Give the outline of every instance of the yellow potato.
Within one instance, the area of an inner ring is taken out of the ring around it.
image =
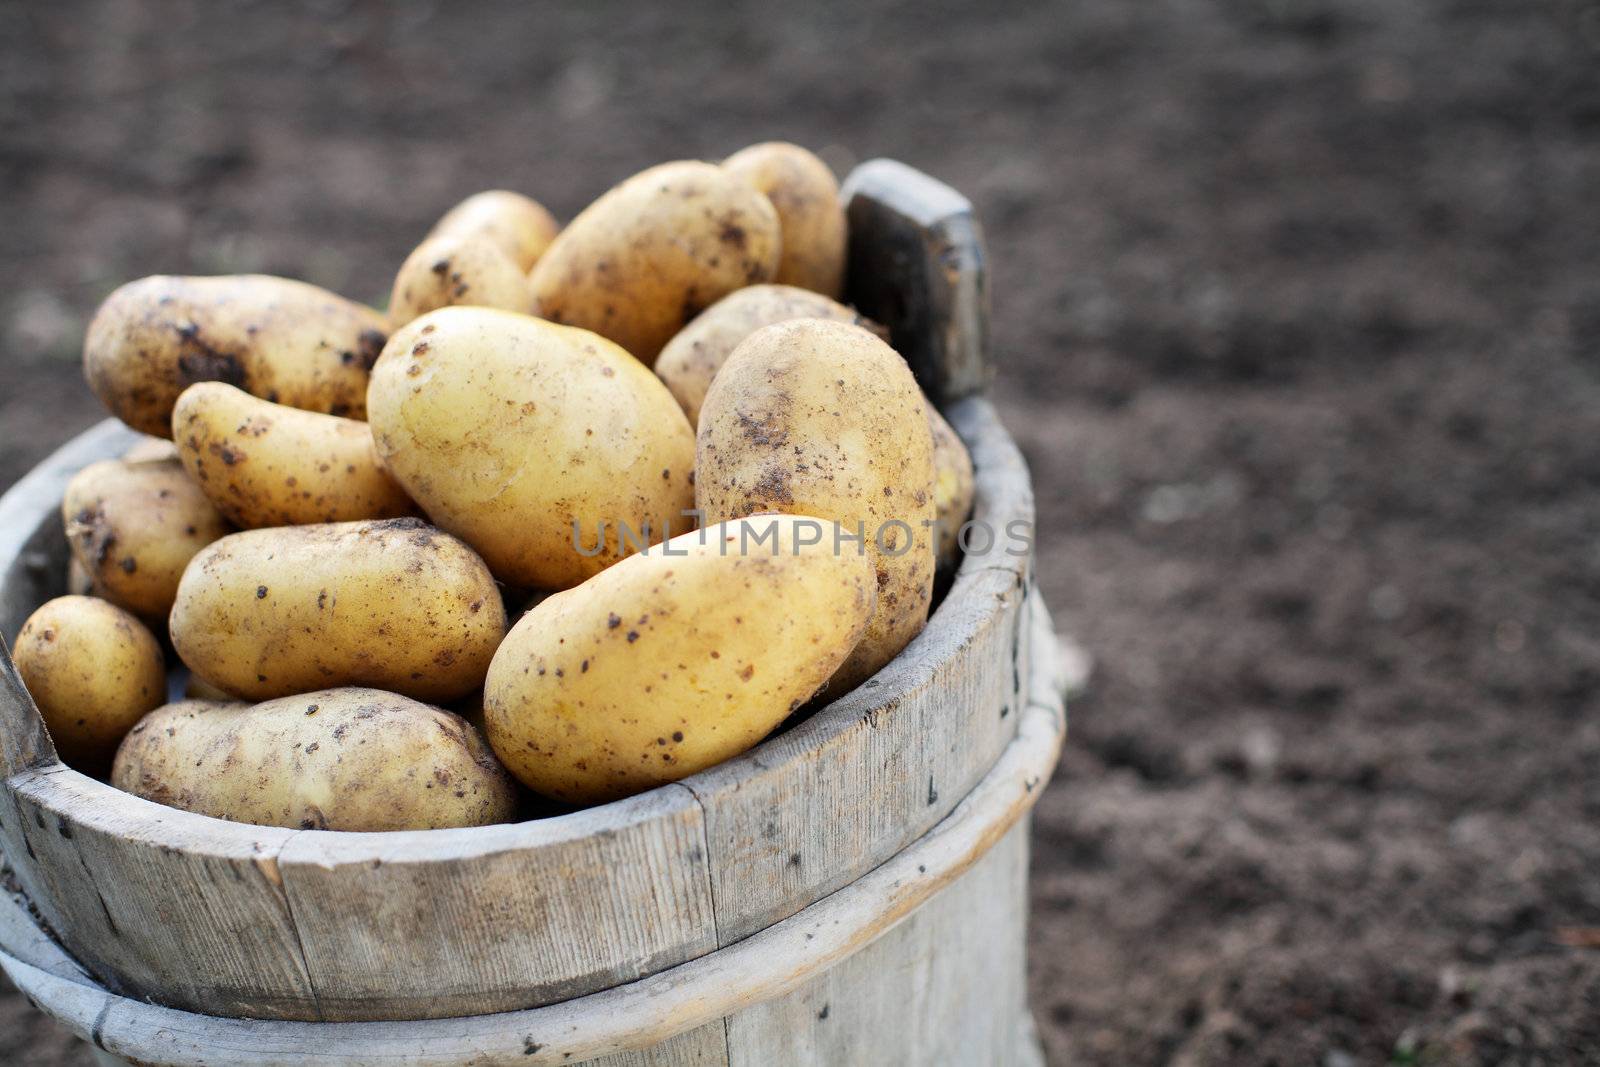
[[[223,381],[271,401],[298,408],[357,418],[364,417],[364,396],[368,372],[384,342],[388,321],[378,312],[306,283],[268,275],[211,277],[153,276],[123,285],[106,299],[89,325],[84,352],[85,374],[92,389],[112,412],[135,429],[165,438],[170,432],[171,409],[180,392],[197,381]]]
[[[936,554],[939,568],[953,567],[958,561],[960,553],[959,538],[961,528],[971,513],[975,489],[973,463],[966,447],[954,429],[931,402],[926,402],[926,410],[932,438],[935,475],[934,495],[937,519]]]
[[[103,775],[109,768],[118,744],[140,718],[166,700],[165,673],[162,651],[153,634],[133,615],[98,598],[70,595],[48,601],[30,616],[19,633],[13,655],[17,671],[40,711],[59,755],[66,764],[91,775]]]
[[[199,554],[185,572],[170,619],[171,641],[186,665],[223,690],[250,699],[267,699],[331,685],[373,685],[424,700],[451,700],[479,687],[505,629],[504,609],[495,583],[481,560],[466,545],[414,518],[248,530],[222,539]]]
[[[110,784],[154,802],[231,821],[267,826],[345,831],[415,830],[485,825],[510,820],[516,809],[516,788],[475,730],[453,714],[392,693],[366,688],[331,688],[256,704],[191,700],[162,706],[133,727],[117,754]]]
[[[753,285],[734,292],[707,309],[674,336],[662,350],[653,368],[686,412],[692,425],[697,425],[705,394],[717,371],[740,342],[760,327],[797,318],[824,318],[863,326],[876,332],[880,328],[850,308],[811,290],[785,285]]]
[[[235,700],[234,696],[198,675],[191,672],[184,688],[184,695],[187,699],[228,702]]]
[[[232,530],[175,458],[142,461],[106,460],[84,467],[68,484],[63,501],[63,518],[70,547],[98,594],[146,619],[163,619],[169,611],[184,568],[198,551]]]
[[[525,313],[531,311],[532,297],[526,275],[501,247],[484,235],[440,235],[429,237],[411,253],[399,270],[393,286],[389,309],[390,327],[397,328],[428,312],[445,306],[483,306]]]
[[[173,411],[173,434],[184,467],[216,508],[238,527],[251,528],[400,517],[416,513],[414,505],[378,460],[368,423],[272,404],[218,381],[194,384],[181,394]]]
[[[649,367],[664,344],[695,315],[737,288],[772,279],[779,261],[781,240],[778,217],[771,203],[751,186],[714,165],[700,162],[674,162],[648,169],[610,190],[570,223],[535,266],[530,277],[537,314],[552,321],[582,327],[613,340]]]
[[[519,193],[502,190],[491,190],[472,195],[447,212],[434,227],[429,236],[487,237],[501,248],[525,274],[532,267],[560,231],[560,225],[550,213],[536,201]]]
[[[369,394],[371,423],[381,461],[438,526],[464,539],[481,553],[498,578],[511,585],[552,589],[573,586],[638,548],[647,528],[650,542],[661,540],[670,523],[681,532],[694,524],[682,514],[692,507],[693,433],[671,394],[654,375],[617,346],[590,332],[490,309],[446,307],[397,330],[376,366]],[[637,540],[624,539],[618,524],[626,524]]]
[[[878,606],[866,634],[836,679],[840,690],[855,687],[888,662],[923,628],[929,610],[935,566],[933,524],[936,518],[933,448],[924,398],[905,362],[888,345],[860,327],[819,319],[799,319],[762,328],[741,343],[714,379],[702,409],[697,441],[696,500],[707,524],[767,511],[813,515],[838,523],[844,536],[863,536],[864,545],[845,542],[844,552],[864,551],[874,563],[878,585]]]
[[[529,612],[509,634],[491,665],[484,692],[485,731],[502,762],[526,785],[552,798],[583,803],[610,800],[684,777],[741,753],[756,744],[826,683],[864,633],[876,600],[873,567],[863,555],[834,553],[828,523],[803,517],[764,516],[684,534],[614,566],[577,588],[553,595]]]
[[[791,143],[769,142],[747,147],[724,160],[723,167],[768,197],[781,220],[782,256],[775,278],[776,282],[806,288],[837,299],[842,295],[847,253],[847,222],[835,176],[827,164],[807,150]]]
[[[75,554],[69,553],[66,581],[66,590],[69,594],[86,596],[95,595],[95,590],[93,580],[87,569]]]
[[[127,463],[177,458],[178,453],[172,441],[162,438],[142,434],[139,439],[123,453],[121,458]]]

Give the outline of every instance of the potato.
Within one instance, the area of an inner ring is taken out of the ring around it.
[[[931,402],[926,402],[926,410],[932,438],[935,475],[934,495],[937,520],[936,556],[939,568],[946,569],[956,566],[960,553],[959,534],[972,510],[975,488],[973,463],[966,447],[954,429]]]
[[[653,367],[683,408],[693,426],[697,424],[706,391],[716,373],[737,345],[753,332],[766,325],[798,318],[823,318],[860,325],[875,331],[881,329],[852,309],[816,292],[787,285],[754,285],[736,291],[705,310],[667,343]]]
[[[276,403],[338,415],[363,418],[367,374],[384,343],[387,321],[380,313],[308,284],[284,278],[246,275],[214,277],[153,276],[121,286],[103,303],[89,325],[84,352],[85,374],[92,389],[112,412],[135,429],[157,436],[168,436],[172,406],[184,388],[198,381],[223,381]]]
[[[141,434],[139,439],[124,452],[121,457],[125,462],[137,462],[177,458],[178,454],[176,447],[171,440]]]
[[[395,329],[428,312],[446,306],[484,306],[525,313],[531,311],[532,297],[526,275],[501,247],[484,235],[443,235],[429,237],[410,254],[397,274],[390,299],[389,322]]]
[[[723,167],[768,197],[778,214],[781,229],[782,255],[774,281],[804,288],[838,299],[842,294],[847,254],[847,222],[835,176],[825,162],[804,148],[784,142],[768,142],[744,148],[724,161]]]
[[[209,382],[192,385],[181,394],[173,410],[173,434],[184,467],[213,505],[235,525],[244,528],[391,518],[415,514],[415,506],[379,462],[367,423],[265,402],[225,383]]]
[[[751,186],[710,163],[674,162],[651,168],[613,188],[574,219],[549,247],[530,275],[537,314],[552,321],[589,329],[615,342],[650,367],[663,345],[697,313],[739,287],[771,279],[778,266],[781,240],[778,217],[771,203]]]
[[[104,775],[120,741],[141,717],[166,700],[163,654],[155,637],[135,616],[103,600],[86,596],[68,595],[47,601],[30,616],[19,633],[13,655],[17,671],[39,709],[62,761],[87,774]]]
[[[196,553],[232,529],[184,470],[180,460],[171,458],[145,461],[105,460],[86,466],[68,482],[62,508],[67,540],[98,594],[147,620],[164,619],[172,604],[184,568]]]
[[[487,308],[443,308],[397,330],[375,368],[369,396],[371,423],[381,461],[437,525],[469,542],[508,585],[553,589],[574,586],[642,545],[663,538],[670,522],[683,531],[694,524],[682,514],[692,507],[693,433],[671,394],[654,375],[617,346],[592,333]],[[625,523],[638,540],[624,539],[618,526]]]
[[[184,688],[184,695],[187,699],[230,702],[235,699],[233,695],[191,671]]]
[[[389,692],[364,688],[331,688],[261,703],[185,701],[160,707],[133,727],[117,754],[110,784],[154,802],[223,819],[264,826],[351,831],[413,830],[486,825],[509,820],[516,808],[516,786],[495,760],[480,735],[455,715]]]
[[[434,227],[428,236],[486,237],[496,244],[525,273],[533,266],[560,231],[560,225],[550,213],[536,201],[519,193],[502,190],[491,190],[472,195],[447,212]]]
[[[767,516],[684,534],[618,564],[575,589],[553,595],[527,614],[509,634],[491,665],[484,693],[485,731],[502,762],[524,783],[544,795],[579,804],[611,800],[692,774],[751,748],[827,682],[864,633],[877,601],[873,568],[864,555],[834,553],[826,522],[801,517]]]
[[[219,688],[247,699],[261,700],[333,685],[372,685],[421,699],[445,701],[463,696],[479,686],[505,629],[504,609],[495,583],[480,558],[461,542],[413,518],[254,530],[227,536],[197,555],[185,572],[170,618],[171,641],[185,664]]]
[[[813,515],[838,523],[844,536],[864,535],[865,545],[843,542],[844,552],[864,551],[874,563],[878,585],[877,608],[866,634],[835,680],[841,690],[858,685],[895,656],[924,627],[931,599],[935,560],[932,526],[936,517],[933,448],[923,396],[906,364],[888,345],[860,327],[819,319],[799,319],[762,328],[740,344],[713,381],[702,409],[697,441],[696,500],[707,524],[766,511]]]
[[[94,581],[87,569],[75,554],[69,553],[65,587],[68,594],[89,596],[95,594]]]

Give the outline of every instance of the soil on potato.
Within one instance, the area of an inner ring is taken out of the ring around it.
[[[1035,471],[1041,515],[1039,576],[1062,629],[1080,637],[1098,661],[1091,693],[1073,706],[1069,752],[1037,815],[1031,955],[1033,1007],[1056,1064],[1600,1063],[1600,31],[1596,0],[1177,0],[1014,6],[912,2],[889,7],[812,2],[781,5],[465,5],[74,3],[0,5],[0,304],[0,483],[100,415],[75,366],[85,318],[114,283],[148,273],[258,270],[295,275],[374,301],[433,218],[462,194],[497,185],[528,191],[567,218],[612,182],[664,158],[720,156],[759,138],[817,145],[840,171],[870,155],[898,156],[967,190],[982,210],[992,255],[997,396]],[[75,1063],[79,1047],[15,996],[0,997],[0,1063]]]

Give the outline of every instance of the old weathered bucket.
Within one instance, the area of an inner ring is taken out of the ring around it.
[[[275,829],[223,822],[142,801],[62,766],[7,654],[0,664],[0,832],[11,892],[0,894],[0,965],[33,1002],[112,1057],[159,1064],[522,1064],[1037,1063],[1025,998],[1027,815],[1054,766],[1064,729],[1054,634],[1031,581],[1031,551],[1003,534],[1032,528],[1033,506],[1026,466],[981,391],[988,375],[982,244],[969,204],[946,185],[883,159],[860,166],[846,184],[852,228],[852,301],[891,329],[895,343],[970,447],[978,475],[974,521],[999,534],[989,552],[968,554],[924,633],[874,679],[731,763],[625,801],[520,825],[376,835]],[[0,499],[0,630],[8,634],[63,584],[67,551],[58,511],[65,481],[84,464],[122,452],[132,433],[107,421],[67,445]]]

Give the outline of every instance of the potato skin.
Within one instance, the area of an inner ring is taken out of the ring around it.
[[[774,277],[782,247],[778,216],[771,203],[746,182],[708,162],[672,162],[646,170],[610,190],[574,219],[549,247],[530,275],[537,314],[554,322],[582,327],[612,340],[650,367],[663,345],[695,315],[733,290]]]
[[[31,615],[20,630],[13,655],[18,672],[43,717],[59,755],[70,766],[91,775],[104,776],[123,736],[148,712],[166,699],[165,669],[161,647],[152,633],[132,614],[94,597],[70,595],[49,600]]]
[[[178,453],[176,447],[171,440],[147,435],[143,435],[122,454],[121,458],[126,462],[140,462],[178,458]]]
[[[353,831],[413,830],[484,825],[510,820],[516,808],[516,788],[477,732],[455,715],[399,695],[368,688],[333,688],[256,704],[188,700],[160,707],[133,727],[117,754],[110,784],[156,803],[242,823],[290,828]]]
[[[865,532],[865,551],[876,567],[879,602],[866,634],[835,680],[841,690],[856,686],[886,664],[922,629],[930,606],[935,565],[932,524],[935,519],[933,447],[922,394],[904,360],[882,341],[860,327],[818,319],[799,319],[762,328],[740,344],[713,381],[703,406],[697,439],[696,500],[707,524],[766,511],[813,515],[839,523],[846,534]],[[860,551],[847,542],[844,551]]]
[[[932,439],[935,474],[934,496],[938,526],[936,546],[937,564],[940,569],[953,568],[960,559],[959,534],[972,510],[975,490],[974,469],[970,455],[963,441],[930,400],[926,407]]]
[[[447,212],[435,225],[429,236],[486,237],[502,249],[524,274],[532,267],[562,228],[549,211],[536,201],[522,194],[504,190],[488,190],[468,197]]]
[[[362,419],[367,375],[385,340],[387,321],[379,312],[303,282],[261,275],[213,277],[152,276],[123,285],[105,300],[89,325],[84,350],[85,373],[92,390],[113,413],[134,428],[163,438],[170,433],[171,408],[183,389],[198,381],[223,381],[276,403]]]
[[[800,146],[783,142],[768,142],[747,147],[724,160],[723,167],[769,197],[779,217],[782,236],[782,255],[774,281],[813,290],[836,299],[842,296],[847,257],[847,222],[834,173],[820,158]]]
[[[191,672],[183,690],[185,698],[195,700],[232,702],[236,697],[195,673]]]
[[[876,332],[881,328],[847,306],[811,290],[788,285],[764,284],[742,288],[718,301],[677,333],[662,350],[653,368],[683,408],[693,426],[698,424],[700,409],[713,377],[739,343],[758,329],[774,323],[799,318],[823,318],[862,326]]]
[[[481,553],[498,578],[510,585],[550,589],[569,588],[603,569],[637,546],[619,544],[617,523],[660,541],[670,522],[678,531],[693,527],[682,513],[693,506],[694,433],[664,384],[623,350],[593,333],[491,309],[446,307],[397,330],[374,369],[369,405],[375,441],[383,464],[439,527],[461,537]],[[604,547],[596,551],[599,523],[608,524]]]
[[[224,538],[197,555],[184,574],[169,621],[174,648],[189,667],[221,689],[247,699],[262,700],[334,685],[370,685],[426,700],[446,701],[465,695],[480,685],[493,653],[505,631],[505,612],[497,589],[483,561],[464,544],[415,518],[251,530]]]
[[[547,796],[579,804],[610,800],[685,777],[753,747],[824,684],[860,640],[876,603],[875,579],[870,561],[853,553],[836,554],[822,520],[770,515],[687,533],[621,562],[577,588],[553,595],[528,613],[511,631],[492,663],[483,694],[486,732],[499,758],[525,785]],[[814,542],[798,529],[805,522],[816,532]]]
[[[427,238],[408,256],[396,276],[390,299],[389,320],[392,328],[398,328],[425,313],[446,306],[485,306],[523,313],[531,311],[532,297],[526,275],[502,248],[485,235],[441,234]]]
[[[64,494],[62,510],[68,544],[99,595],[147,620],[164,619],[171,607],[184,568],[195,554],[233,529],[186,473],[177,458],[142,461],[104,460],[85,467],[71,479]]]
[[[250,528],[390,518],[416,514],[415,506],[378,460],[369,425],[363,422],[272,404],[219,381],[193,384],[179,396],[173,412],[173,435],[184,467],[212,504],[236,526]]]
[[[94,581],[87,569],[75,554],[69,552],[65,586],[68,594],[90,596],[95,595]]]

